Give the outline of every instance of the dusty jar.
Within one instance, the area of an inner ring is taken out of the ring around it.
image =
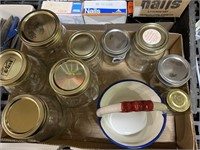
[[[150,85],[154,88],[160,93],[164,93],[168,91],[169,89],[174,88],[180,87],[187,83],[190,78],[191,70],[190,66],[187,60],[182,57],[178,55],[172,54],[170,54],[160,59],[154,72],[152,77],[150,81]]]
[[[52,88],[57,94],[57,96],[66,106],[71,107],[75,107],[82,106],[86,104],[87,104],[93,100],[97,99],[99,92],[98,82],[98,78],[96,74],[90,69],[88,67],[84,62],[76,58],[66,58],[57,62],[52,68],[50,72],[49,79],[50,84]]]
[[[48,79],[46,66],[40,61],[34,57],[29,55],[25,55],[21,52],[17,50],[13,49],[8,49],[0,53],[0,68],[1,72],[0,79],[0,85],[5,87],[7,91],[11,94],[20,94],[30,92],[28,93],[40,92],[44,91],[46,87],[47,79]]]
[[[64,48],[63,38],[66,31],[65,27],[61,24],[56,14],[51,11],[42,9],[40,10],[36,10],[29,13],[20,21],[19,28],[19,36],[23,43],[28,48],[29,52],[30,52],[36,55],[49,64],[50,63],[54,63],[62,58],[66,57],[66,52]]]
[[[128,67],[132,70],[137,72],[142,73],[152,72],[154,69],[157,61],[163,56],[166,49],[167,49],[168,39],[168,32],[165,28],[158,24],[154,23],[147,23],[140,27],[138,31],[133,35],[132,42],[133,40],[132,48],[127,55],[126,60]]]
[[[73,57],[75,57],[85,61],[89,67],[93,68],[94,71],[94,68],[97,72],[99,67],[99,65],[101,61],[101,59],[98,42],[95,35],[92,33],[88,31],[78,31],[74,33],[69,37],[69,38],[67,46],[68,48],[67,47],[70,56]]]
[[[2,126],[5,132],[10,136],[16,139],[21,139],[26,140],[30,142],[37,142],[47,140],[47,139],[59,136],[66,128],[70,127],[72,121],[68,114],[65,114],[58,100],[53,97],[51,97],[43,95],[32,95],[24,94],[26,95],[21,95],[17,96],[10,100],[4,109],[2,115]]]
[[[101,45],[103,52],[103,60],[108,64],[113,65],[118,64],[124,60],[128,51],[129,51],[131,47],[129,34],[126,31],[118,29],[110,29],[103,34],[101,38]]]

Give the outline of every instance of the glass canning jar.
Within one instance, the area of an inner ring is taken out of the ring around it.
[[[29,52],[36,55],[49,65],[52,65],[57,61],[67,56],[67,54],[64,48],[63,38],[66,32],[66,31],[65,27],[61,24],[56,14],[48,10],[40,9],[42,10],[36,10],[29,13],[25,16],[24,16],[20,22],[19,27],[19,36],[23,43],[28,49]]]
[[[92,33],[88,31],[78,31],[74,33],[69,37],[69,38],[67,46],[68,52],[71,57],[75,57],[85,61],[90,68],[93,68],[93,70],[98,71],[100,66],[101,58],[99,49],[99,45],[95,35]]]
[[[21,52],[17,50],[13,49],[8,49],[0,53],[0,68],[1,72],[0,79],[0,85],[5,87],[7,91],[11,94],[20,94],[30,92],[30,93],[39,92],[44,92],[47,87],[46,88],[47,78],[47,70],[45,65],[40,61],[34,57],[29,55],[25,55]]]
[[[2,126],[5,132],[10,136],[16,139],[21,139],[26,140],[30,142],[36,142],[43,141],[48,139],[57,137],[62,134],[62,132],[66,130],[66,128],[70,128],[72,121],[72,116],[69,115],[71,114],[66,114],[62,108],[61,105],[58,100],[53,97],[51,97],[43,95],[33,95],[26,94],[22,95],[19,95],[10,100],[7,104],[3,111],[2,116]]]
[[[182,57],[178,55],[172,54],[170,54],[160,59],[154,72],[152,77],[150,81],[150,85],[157,90],[160,94],[168,92],[171,88],[175,88],[180,87],[187,83],[190,78],[191,70],[190,66],[187,60]]]
[[[130,49],[131,48],[130,39],[128,32],[127,32],[123,30],[117,29],[110,29],[103,34],[101,38],[101,45],[103,52],[103,60],[108,64],[113,65],[117,64],[121,62],[125,59],[127,53]]]
[[[166,49],[167,49],[168,39],[168,32],[165,28],[158,24],[154,23],[147,23],[140,27],[138,31],[134,34],[132,41],[133,41],[132,48],[127,55],[126,60],[126,62],[129,68],[134,71],[141,73],[145,73],[152,72],[154,69],[157,61],[163,56]]]
[[[86,104],[87,104],[93,100],[97,99],[99,93],[98,78],[96,74],[90,69],[87,66],[84,62],[76,58],[66,58],[57,62],[52,68],[50,72],[49,79],[50,84],[52,88],[57,94],[57,96],[66,106],[71,107],[75,107],[82,106]]]

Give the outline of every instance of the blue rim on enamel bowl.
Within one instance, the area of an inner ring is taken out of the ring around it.
[[[166,113],[163,113],[162,115],[163,119],[163,123],[160,131],[157,136],[155,136],[152,140],[145,144],[136,146],[129,146],[121,144],[118,142],[114,140],[110,137],[109,136],[104,130],[101,124],[101,121],[102,117],[98,117],[98,122],[101,129],[106,137],[113,143],[118,146],[122,148],[135,149],[139,149],[144,148],[151,145],[152,144],[160,137],[165,128],[166,124],[166,120],[167,116]],[[152,87],[145,83],[141,81],[130,79],[126,79],[128,80],[121,80],[114,83],[107,87],[100,96],[98,100],[97,109],[101,107],[100,106],[101,100],[104,95],[110,88],[119,83],[124,82],[130,81],[137,82],[141,83],[145,85],[154,91],[160,99],[162,104],[163,102],[163,101],[160,96]]]

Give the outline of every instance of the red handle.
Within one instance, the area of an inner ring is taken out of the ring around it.
[[[138,111],[153,111],[153,102],[150,100],[145,101],[141,100],[137,101],[131,101],[121,102],[121,112],[125,112]]]

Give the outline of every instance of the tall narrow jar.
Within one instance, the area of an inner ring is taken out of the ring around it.
[[[20,94],[29,92],[30,93],[34,93],[43,92],[46,88],[47,79],[48,79],[46,66],[40,61],[34,57],[29,55],[25,55],[21,52],[17,50],[13,49],[8,49],[0,53],[0,68],[1,72],[0,79],[0,85],[5,87],[7,91],[11,94]]]
[[[97,99],[99,93],[98,80],[97,75],[90,69],[88,67],[84,62],[76,58],[66,58],[57,62],[52,68],[50,72],[49,79],[50,84],[53,90],[57,93],[57,97],[68,107],[75,107],[82,106],[86,104],[87,104],[93,100]]]
[[[26,45],[29,51],[30,52],[36,55],[42,59],[49,64],[54,64],[54,63],[62,58],[66,57],[66,53],[64,47],[63,38],[66,31],[65,27],[61,24],[56,14],[51,11],[42,9],[40,10],[36,10],[29,13],[22,19],[19,25],[19,36],[22,41],[24,45]]]
[[[134,34],[132,41],[133,41],[132,49],[130,51],[127,55],[126,60],[126,62],[129,68],[134,71],[141,73],[147,73],[153,71],[155,67],[156,62],[163,56],[166,49],[167,49],[168,39],[168,32],[165,28],[158,24],[154,23],[147,23],[140,27],[138,31]]]
[[[20,139],[29,141],[30,142],[38,142],[42,141],[61,135],[63,131],[70,127],[72,123],[71,116],[70,118],[68,114],[65,114],[58,100],[53,97],[51,97],[43,95],[32,95],[27,94],[23,95],[19,95],[10,100],[7,104],[3,111],[2,116],[2,126],[5,132],[10,136],[16,139]]]

